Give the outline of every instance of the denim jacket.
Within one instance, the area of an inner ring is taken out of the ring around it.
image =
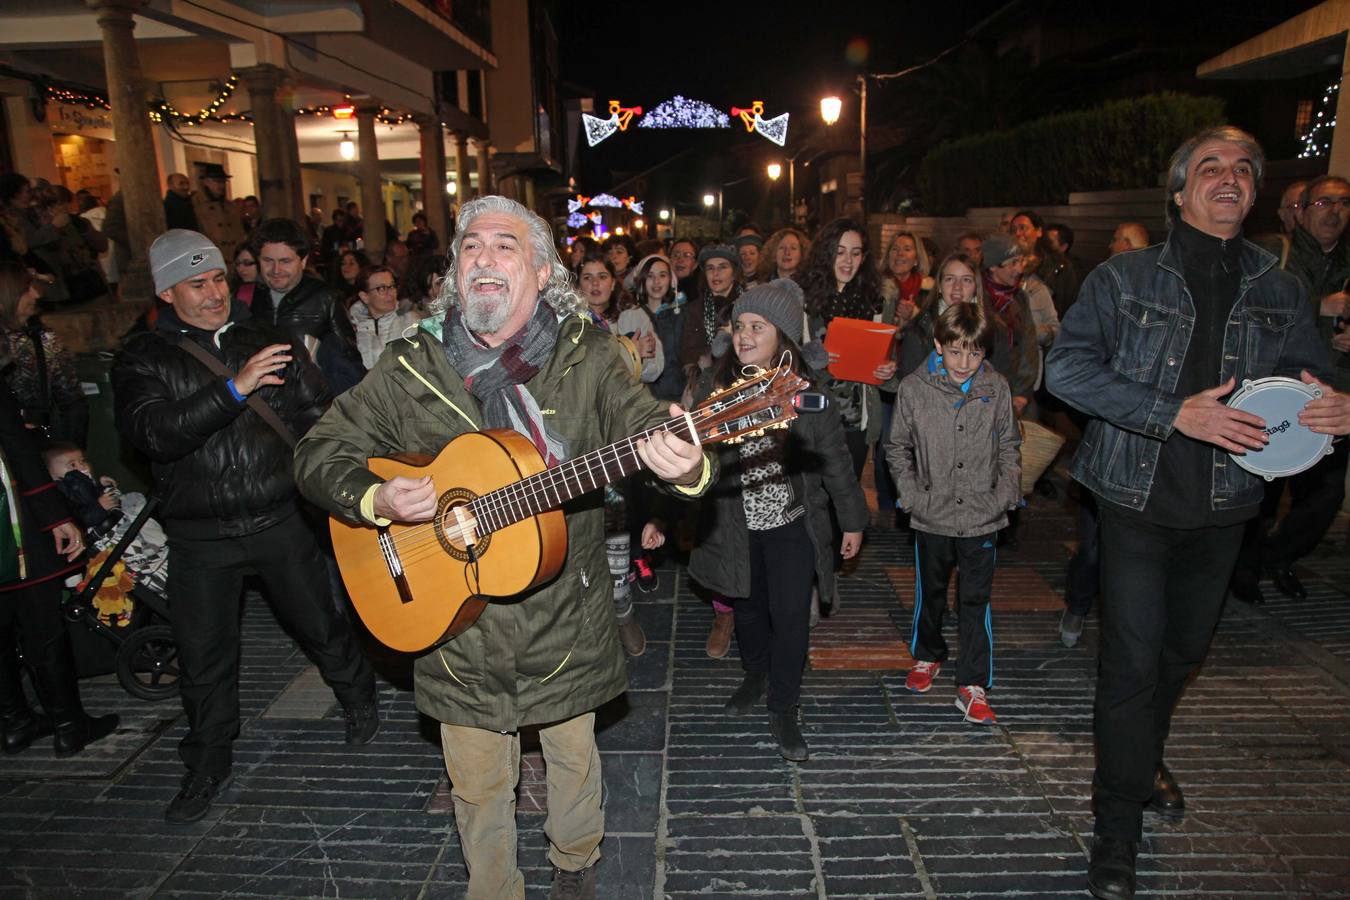
[[[1105,499],[1130,509],[1143,510],[1150,494],[1162,443],[1170,437],[1184,398],[1175,392],[1192,335],[1195,316],[1177,250],[1170,237],[1166,243],[1112,257],[1089,273],[1046,360],[1047,385],[1054,394],[1092,417],[1072,465],[1072,477]],[[1212,379],[1214,387],[1236,376],[1238,388],[1247,380],[1279,375],[1297,378],[1303,368],[1325,380],[1329,363],[1315,326],[1315,308],[1298,280],[1277,268],[1278,258],[1244,239],[1240,256],[1242,279],[1225,328],[1221,370]],[[1215,447],[1210,497],[1212,510],[1238,509],[1260,503],[1264,481],[1233,463],[1227,452]]]

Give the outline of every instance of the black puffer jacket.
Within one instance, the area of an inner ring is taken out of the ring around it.
[[[292,474],[292,452],[283,439],[254,411],[233,397],[224,377],[213,374],[204,364],[176,345],[183,340],[193,340],[217,355],[231,371],[238,372],[252,355],[272,343],[293,343],[294,360],[283,371],[284,385],[262,387],[257,393],[300,438],[326,410],[330,397],[322,376],[300,344],[276,329],[247,319],[247,310],[236,301],[229,326],[214,335],[185,325],[170,307],[161,312],[154,331],[130,337],[119,353],[111,373],[117,426],[129,441],[150,457],[165,528],[172,535],[204,539],[254,533],[282,521],[297,511],[297,495]]]
[[[254,319],[287,330],[297,341],[309,337],[319,340],[332,329],[335,310],[341,310],[342,294],[322,280],[307,275],[302,277],[300,283],[283,297],[279,303],[274,305],[271,291],[263,280],[258,282],[251,309]]]

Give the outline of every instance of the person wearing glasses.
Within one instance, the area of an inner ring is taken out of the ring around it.
[[[1303,599],[1308,595],[1293,567],[1298,560],[1313,550],[1331,525],[1344,500],[1348,443],[1339,441],[1331,454],[1307,471],[1268,483],[1260,517],[1250,523],[1231,585],[1235,598],[1254,605],[1265,601],[1258,582],[1266,574],[1279,592],[1290,599]],[[1286,270],[1298,278],[1317,307],[1317,327],[1322,342],[1331,353],[1331,384],[1338,392],[1350,391],[1350,294],[1345,290],[1350,274],[1350,254],[1347,250],[1345,235],[1350,218],[1350,181],[1338,175],[1325,175],[1307,182],[1298,200],[1301,216],[1292,233]],[[1291,496],[1290,508],[1275,530],[1271,528],[1287,483]]]
[[[1281,230],[1286,235],[1292,235],[1301,220],[1302,208],[1302,195],[1309,182],[1300,180],[1292,183],[1283,191],[1277,213],[1279,219],[1281,223]]]
[[[408,328],[416,325],[418,319],[410,303],[400,301],[396,276],[388,266],[377,266],[363,273],[358,298],[351,306],[349,313],[355,332],[356,344],[364,367],[368,370],[374,366],[385,346],[399,337]]]

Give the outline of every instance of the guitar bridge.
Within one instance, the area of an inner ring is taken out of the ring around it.
[[[380,527],[376,536],[391,577],[395,582],[402,603],[411,603],[413,599],[403,566],[393,539],[386,527]]]

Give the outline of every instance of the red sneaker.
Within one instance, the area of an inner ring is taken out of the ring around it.
[[[940,671],[941,663],[937,662],[917,661],[909,672],[906,681],[906,687],[910,692],[921,693],[927,692],[931,688],[933,680]]]
[[[985,689],[977,685],[959,686],[955,705],[963,713],[966,722],[983,725],[992,725],[996,723],[996,718],[986,699]]]
[[[637,587],[646,594],[655,590],[658,585],[658,577],[653,570],[647,557],[643,555],[635,558],[633,564],[636,575]]]

